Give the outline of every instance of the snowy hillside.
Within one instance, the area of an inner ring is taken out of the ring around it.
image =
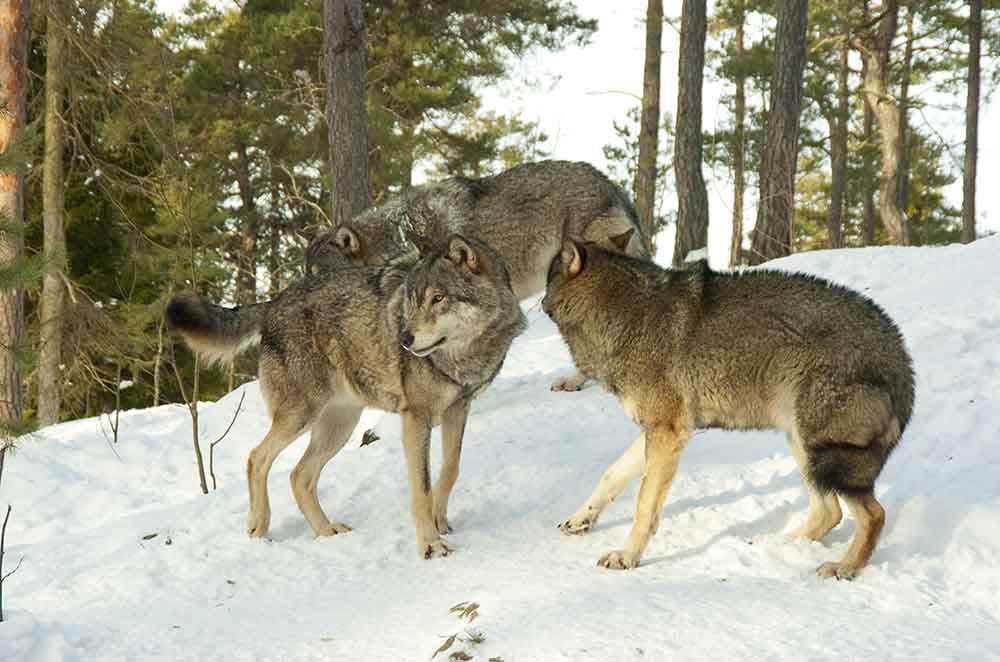
[[[601,553],[621,544],[630,526],[635,485],[611,506],[596,530],[584,537],[564,537],[555,526],[584,500],[606,466],[627,446],[637,431],[612,397],[593,387],[576,394],[549,393],[548,384],[571,365],[560,337],[536,304],[529,312],[532,327],[517,341],[496,383],[474,405],[451,511],[455,555],[426,562],[416,555],[397,416],[368,411],[346,449],[329,465],[320,483],[320,499],[329,514],[355,527],[350,534],[316,540],[293,502],[287,475],[305,446],[301,439],[279,458],[271,475],[272,541],[248,540],[244,531],[247,502],[245,456],[264,434],[268,422],[255,384],[245,386],[245,410],[215,453],[218,490],[205,497],[198,492],[187,412],[177,405],[124,413],[115,457],[95,418],[54,426],[25,441],[6,467],[0,502],[15,507],[8,532],[8,569],[23,555],[22,568],[4,585],[8,621],[0,625],[0,661],[113,660],[428,660],[447,636],[469,627],[447,611],[462,600],[481,604],[472,627],[486,638],[482,643],[458,642],[438,660],[459,649],[481,662],[788,659],[885,660],[1000,659],[1000,236],[965,247],[864,249],[803,254],[773,263],[773,267],[813,273],[861,290],[876,300],[900,324],[914,357],[918,381],[916,415],[878,484],[888,523],[871,565],[853,583],[818,579],[813,568],[842,554],[854,526],[849,517],[822,543],[790,542],[779,535],[803,518],[808,504],[793,459],[778,433],[702,432],[692,439],[641,568],[623,574],[594,566]],[[206,446],[228,426],[240,392],[203,407],[201,434]],[[359,431],[376,424],[382,440],[361,449]]]

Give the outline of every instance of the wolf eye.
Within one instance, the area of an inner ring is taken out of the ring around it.
[[[431,304],[436,305],[444,301],[446,295],[440,293],[434,294],[431,299]]]

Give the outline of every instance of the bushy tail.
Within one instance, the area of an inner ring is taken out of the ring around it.
[[[209,363],[230,363],[239,353],[260,342],[260,329],[267,302],[232,308],[225,308],[206,302],[196,295],[182,295],[171,299],[166,310],[166,318],[169,326],[177,331],[191,350]]]
[[[848,494],[866,494],[873,490],[875,481],[883,468],[888,454],[885,449],[878,445],[861,447],[845,443],[831,442],[809,449],[809,474],[814,484],[823,492],[832,491]]]

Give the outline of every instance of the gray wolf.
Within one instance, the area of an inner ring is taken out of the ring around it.
[[[260,344],[259,375],[261,388],[272,420],[269,432],[249,456],[247,466],[250,500],[247,533],[258,538],[267,535],[270,518],[266,478],[276,456],[303,432],[311,429],[310,445],[290,475],[296,503],[318,537],[350,531],[344,523],[329,520],[317,500],[317,483],[323,467],[344,446],[366,405],[400,413],[418,550],[426,558],[447,555],[451,548],[439,537],[450,530],[447,518],[448,498],[458,475],[460,454],[469,404],[497,375],[512,341],[526,326],[503,260],[482,241],[455,236],[416,261],[377,267],[346,268],[335,274],[311,275],[291,285],[270,302],[229,309],[215,306],[193,296],[175,297],[167,307],[167,320],[194,352],[211,361],[227,361],[249,345]],[[428,461],[431,428],[442,425],[443,465],[437,483],[431,488]]]
[[[638,232],[638,217],[626,194],[597,169],[583,162],[544,161],[519,165],[497,175],[476,179],[454,177],[432,184],[408,188],[381,205],[359,214],[349,223],[315,237],[306,250],[306,273],[334,270],[346,263],[380,265],[455,233],[480,238],[496,250],[508,265],[516,297],[521,300],[543,290],[549,265],[566,239],[605,241],[612,236],[622,236],[629,230],[635,230],[624,250],[633,256],[650,258],[649,240]],[[552,390],[578,390],[585,380],[579,375],[558,379]]]
[[[567,242],[550,267],[548,289],[541,306],[558,326],[579,369],[616,395],[628,415],[641,427],[642,435],[605,473],[591,496],[560,528],[567,534],[583,533],[593,526],[604,507],[635,477],[642,475],[633,525],[623,548],[603,555],[598,565],[620,569],[636,567],[660,520],[661,510],[684,446],[695,428],[777,429],[785,432],[809,493],[810,509],[804,524],[793,535],[818,541],[841,521],[841,498],[857,520],[853,540],[841,561],[824,563],[816,570],[820,576],[850,579],[869,562],[884,523],[885,512],[873,494],[874,483],[909,421],[914,403],[914,377],[910,358],[898,328],[876,304],[856,292],[818,278],[766,270],[733,274],[712,272],[703,260],[681,270],[669,270],[588,244]]]

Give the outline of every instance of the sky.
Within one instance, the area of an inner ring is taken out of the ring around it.
[[[586,46],[571,46],[558,53],[534,53],[516,64],[511,82],[483,91],[483,111],[520,112],[522,119],[536,121],[550,138],[544,147],[550,158],[586,161],[607,170],[602,146],[615,142],[612,123],[624,119],[629,108],[639,105],[643,73],[645,0],[578,0],[575,4],[584,17],[598,19],[599,29]],[[977,206],[978,230],[1000,231],[1000,188],[987,185],[1000,165],[1000,113],[995,105],[983,104],[980,116]],[[704,170],[710,208],[709,259],[715,267],[728,264],[733,192],[728,173]],[[675,115],[679,33],[667,22],[663,32],[661,72],[661,111]],[[956,145],[953,155],[961,160],[964,131],[963,110],[950,113],[911,114],[910,122],[918,127],[932,121],[934,130]],[[726,91],[723,85],[706,76],[703,89],[703,128],[709,130],[726,119],[728,111],[719,101]],[[748,189],[744,216],[747,233],[752,227],[756,211],[756,191]],[[682,6],[679,0],[664,1],[664,16],[679,17]],[[947,191],[950,204],[961,207],[961,179]],[[657,239],[660,252],[669,252],[673,242],[672,228]],[[183,0],[157,0],[162,10],[175,11],[185,4]],[[676,195],[670,191],[664,203],[667,209],[676,208]],[[958,103],[964,108],[964,96]]]

